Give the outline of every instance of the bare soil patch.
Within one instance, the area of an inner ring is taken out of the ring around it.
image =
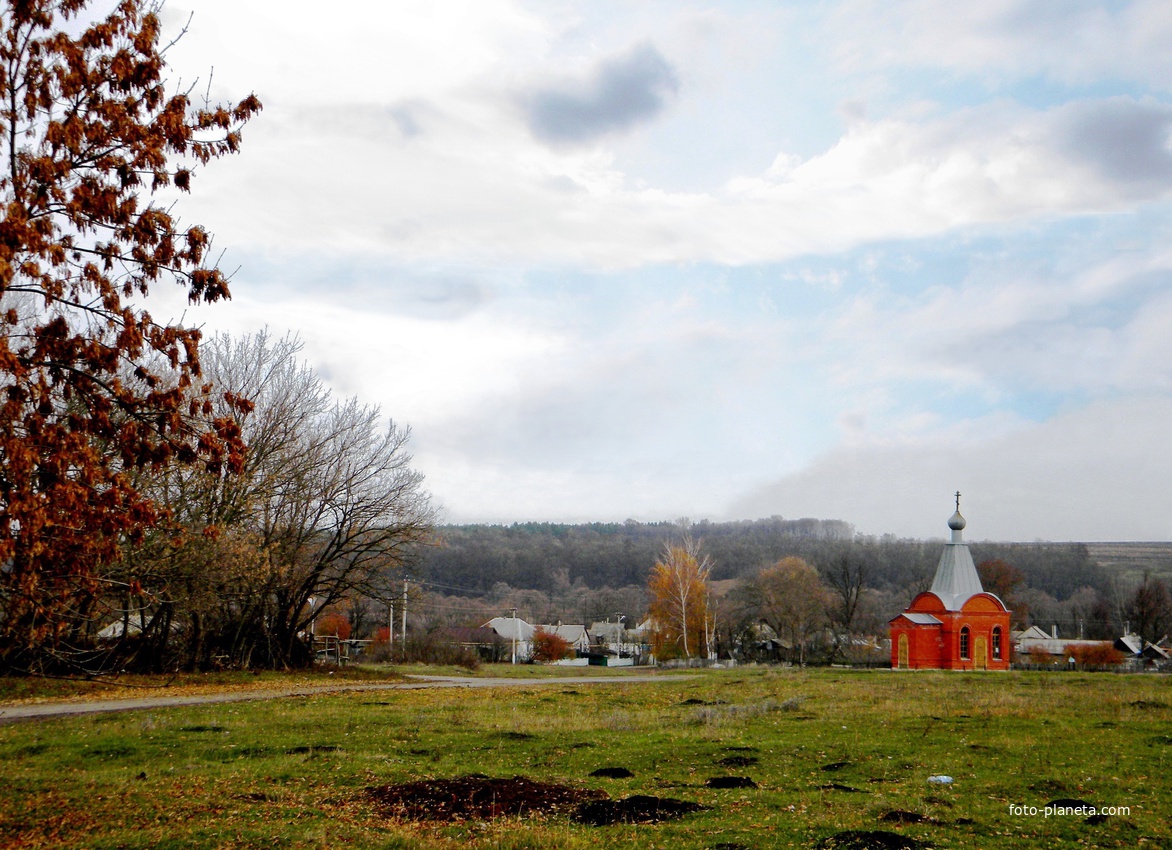
[[[736,755],[732,755],[719,760],[718,764],[728,767],[748,767],[758,764],[759,760],[756,756]]]
[[[604,792],[551,783],[538,782],[522,776],[510,778],[490,778],[479,774],[449,779],[438,779],[367,788],[367,794],[392,816],[413,820],[444,822],[470,820],[484,820],[505,816],[565,810],[606,796]]]
[[[758,788],[757,783],[749,777],[739,776],[722,776],[709,778],[706,782],[708,788],[718,789]]]
[[[634,795],[620,800],[598,800],[582,804],[573,812],[572,819],[580,823],[596,826],[604,826],[621,823],[630,824],[651,824],[676,819],[705,808],[697,803],[673,799],[641,795]]]
[[[476,774],[450,779],[438,779],[367,788],[367,793],[389,816],[420,821],[455,822],[568,811],[575,822],[599,827],[622,823],[635,824],[657,823],[677,818],[705,808],[694,802],[640,795],[614,800],[602,791],[536,781],[526,777],[494,778]]]

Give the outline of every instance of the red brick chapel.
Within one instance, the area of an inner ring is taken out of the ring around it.
[[[995,594],[984,592],[971,555],[961,533],[967,524],[959,510],[960,493],[956,493],[957,509],[948,522],[952,537],[945,546],[930,590],[917,595],[905,611],[890,621],[891,649],[891,666],[897,669],[1008,670],[1010,658],[1010,612]]]

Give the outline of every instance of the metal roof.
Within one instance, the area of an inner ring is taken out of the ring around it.
[[[519,641],[532,641],[535,627],[520,618],[504,617],[495,617],[483,626],[491,629],[503,638],[510,640],[515,639]]]
[[[906,618],[914,624],[919,625],[939,625],[943,622],[931,614],[921,613],[913,613],[905,612],[900,615]]]
[[[959,611],[966,601],[975,595],[984,592],[968,546],[963,540],[962,531],[966,523],[958,510],[948,522],[951,532],[951,540],[945,545],[930,591],[939,596],[947,611]]]

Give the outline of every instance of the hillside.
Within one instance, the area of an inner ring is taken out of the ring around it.
[[[447,526],[439,530],[445,544],[423,554],[417,575],[437,588],[449,587],[470,595],[484,595],[496,588],[533,589],[548,593],[571,586],[595,588],[642,587],[665,543],[676,539],[681,531],[675,523],[626,523],[580,525],[531,523],[502,526],[481,525]],[[866,563],[867,584],[879,590],[903,596],[930,583],[944,541],[860,536],[845,521],[773,518],[724,523],[698,522],[689,528],[714,563],[713,580],[748,578],[783,557],[798,555],[825,572],[845,558]],[[1001,558],[1022,570],[1031,586],[1062,600],[1084,587],[1104,588],[1108,577],[1086,545],[1071,543],[981,543],[972,543],[974,560]],[[1132,555],[1143,555],[1162,569],[1172,569],[1172,543],[1166,546],[1167,560],[1145,549],[1119,550],[1099,547],[1112,566],[1138,576],[1143,569]]]
[[[1089,543],[1085,545],[1091,558],[1113,575],[1117,577],[1125,587],[1139,582],[1145,572],[1172,582],[1172,542],[1118,542],[1116,543]]]

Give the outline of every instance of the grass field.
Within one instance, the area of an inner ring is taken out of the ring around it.
[[[50,720],[0,726],[0,846],[113,848],[200,847],[333,848],[621,848],[810,847],[842,830],[890,830],[940,848],[1099,847],[1171,847],[1172,678],[1147,675],[1024,673],[968,675],[954,673],[740,668],[624,684],[621,674],[602,684],[549,684],[480,690],[377,691]],[[591,827],[573,823],[563,814],[458,823],[407,822],[389,818],[370,802],[367,787],[471,773],[552,781],[605,791],[615,797],[644,793],[697,802],[708,808],[667,824]],[[1089,825],[1083,816],[1042,816],[1046,803],[1067,797],[1130,810]],[[750,777],[757,788],[712,789],[706,780],[722,776]],[[622,766],[634,773],[631,779],[590,778],[596,768]],[[879,818],[894,811],[923,815],[924,823],[885,823]],[[951,775],[952,784],[930,784],[929,775]]]

